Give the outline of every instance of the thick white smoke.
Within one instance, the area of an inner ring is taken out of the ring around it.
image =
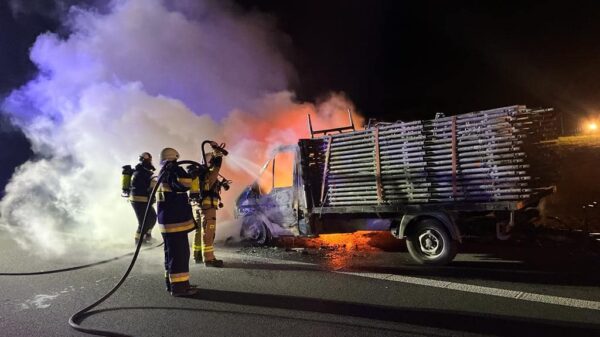
[[[167,146],[176,148],[184,159],[200,160],[200,143],[206,139],[228,142],[232,154],[226,159],[226,173],[234,176],[236,191],[228,191],[229,210],[236,192],[252,179],[249,175],[265,158],[269,144],[293,141],[306,134],[305,113],[318,110],[313,104],[295,104],[293,95],[285,90],[294,71],[276,47],[285,37],[276,31],[270,18],[258,13],[243,13],[227,2],[211,1],[115,0],[102,12],[74,7],[70,9],[67,25],[71,33],[66,39],[50,32],[39,36],[31,50],[31,58],[39,68],[39,77],[9,95],[3,105],[31,142],[36,157],[19,167],[6,188],[6,195],[0,202],[0,222],[18,233],[19,242],[42,255],[55,255],[69,252],[70,244],[86,238],[86,245],[98,249],[118,243],[131,244],[137,223],[130,205],[120,197],[120,166],[134,163],[141,152],[149,151],[157,158],[160,150]],[[316,124],[343,123],[336,116],[324,113]],[[336,96],[321,107],[350,104],[342,97]]]

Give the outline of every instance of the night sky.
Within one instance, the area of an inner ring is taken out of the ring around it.
[[[487,1],[453,2],[431,1],[347,1],[297,2],[293,5],[278,1],[241,1],[248,8],[256,7],[279,17],[281,29],[290,35],[296,50],[292,59],[302,76],[296,88],[301,98],[310,100],[329,90],[345,91],[365,115],[389,120],[427,118],[437,111],[456,113],[515,104],[534,106],[552,106],[575,118],[600,111],[599,79],[600,69],[600,2],[557,2],[545,1],[528,2]]]
[[[387,120],[430,118],[436,112],[458,113],[515,104],[558,108],[571,121],[600,112],[600,1],[514,1],[360,1],[342,0],[314,1],[236,0],[244,10],[257,10],[273,15],[279,29],[289,36],[284,52],[297,70],[298,76],[291,86],[300,101],[317,101],[333,90],[345,92],[364,116]],[[28,50],[41,32],[60,30],[58,15],[64,6],[77,1],[61,1],[62,7],[48,1],[37,1],[17,14],[11,12],[7,0],[0,0],[0,94],[4,95],[12,89],[24,84],[35,75],[35,68],[28,58]],[[30,156],[26,140],[2,118],[0,126],[0,161],[4,164],[0,172],[0,187],[4,185],[16,165]]]

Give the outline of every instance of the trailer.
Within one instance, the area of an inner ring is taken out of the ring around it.
[[[512,228],[539,215],[537,207],[541,199],[553,192],[557,173],[553,165],[555,155],[549,145],[559,136],[558,119],[553,109],[529,109],[525,106],[512,106],[451,116],[437,115],[435,119],[388,123],[370,123],[364,130],[356,130],[351,119],[348,127],[314,131],[309,117],[310,139],[299,139],[297,144],[278,147],[263,168],[259,179],[243,191],[236,201],[236,215],[242,219],[242,236],[261,244],[281,235],[308,236],[373,228],[374,223],[379,230],[389,230],[397,239],[405,239],[411,256],[421,264],[447,264],[454,258],[463,236],[468,235],[474,219],[493,220],[496,238],[503,240],[509,238]],[[345,228],[341,224],[353,224]]]

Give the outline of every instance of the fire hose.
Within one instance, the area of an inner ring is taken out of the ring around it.
[[[228,151],[225,150],[225,143],[217,144],[216,142],[209,140],[204,140],[201,145],[202,158],[204,165],[208,164],[206,160],[205,145],[209,143],[211,147],[218,150],[226,156],[228,155]]]
[[[125,257],[133,255],[135,253],[128,253],[119,256],[87,264],[76,266],[59,269],[55,269],[42,271],[30,272],[3,273],[0,273],[0,276],[25,276],[44,275],[72,271],[91,267],[119,260]],[[165,243],[161,243],[157,245],[149,247],[142,250],[147,250],[156,248],[161,246]]]
[[[85,318],[86,313],[103,302],[115,293],[121,286],[124,283],[134,266],[140,251],[143,240],[139,240],[134,253],[133,252],[133,257],[128,268],[116,285],[108,292],[98,300],[77,312],[70,317],[68,323],[74,329],[84,333],[107,336],[129,336],[127,335],[110,331],[91,328],[84,328],[78,323]],[[162,181],[167,170],[166,170],[160,174],[155,185],[152,190],[147,204],[142,223],[143,224],[141,232],[142,236],[144,235],[147,229],[146,226],[146,220],[148,212],[151,206],[151,201]],[[185,164],[196,165],[200,166],[200,164],[194,161],[188,160],[179,161],[174,164],[178,166]]]

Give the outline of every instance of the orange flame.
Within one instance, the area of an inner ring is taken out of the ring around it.
[[[349,125],[347,109],[351,110],[355,125],[362,125],[364,121],[363,117],[356,113],[353,104],[342,94],[333,94],[326,100],[318,104],[304,103],[295,103],[291,93],[272,94],[257,103],[252,110],[235,110],[223,121],[224,127],[224,139],[219,141],[226,141],[231,155],[225,159],[222,174],[233,181],[232,190],[223,193],[224,203],[228,212],[221,212],[220,217],[227,213],[230,217],[234,201],[244,187],[256,180],[260,168],[271,156],[274,149],[278,146],[283,145],[296,144],[300,138],[310,138],[306,115],[311,114],[314,129],[325,129]],[[274,182],[276,187],[291,186],[292,180],[293,160],[284,156],[276,162]],[[266,183],[260,188],[266,188],[273,185],[272,179],[270,184]],[[269,181],[269,172],[265,172],[265,178]]]

